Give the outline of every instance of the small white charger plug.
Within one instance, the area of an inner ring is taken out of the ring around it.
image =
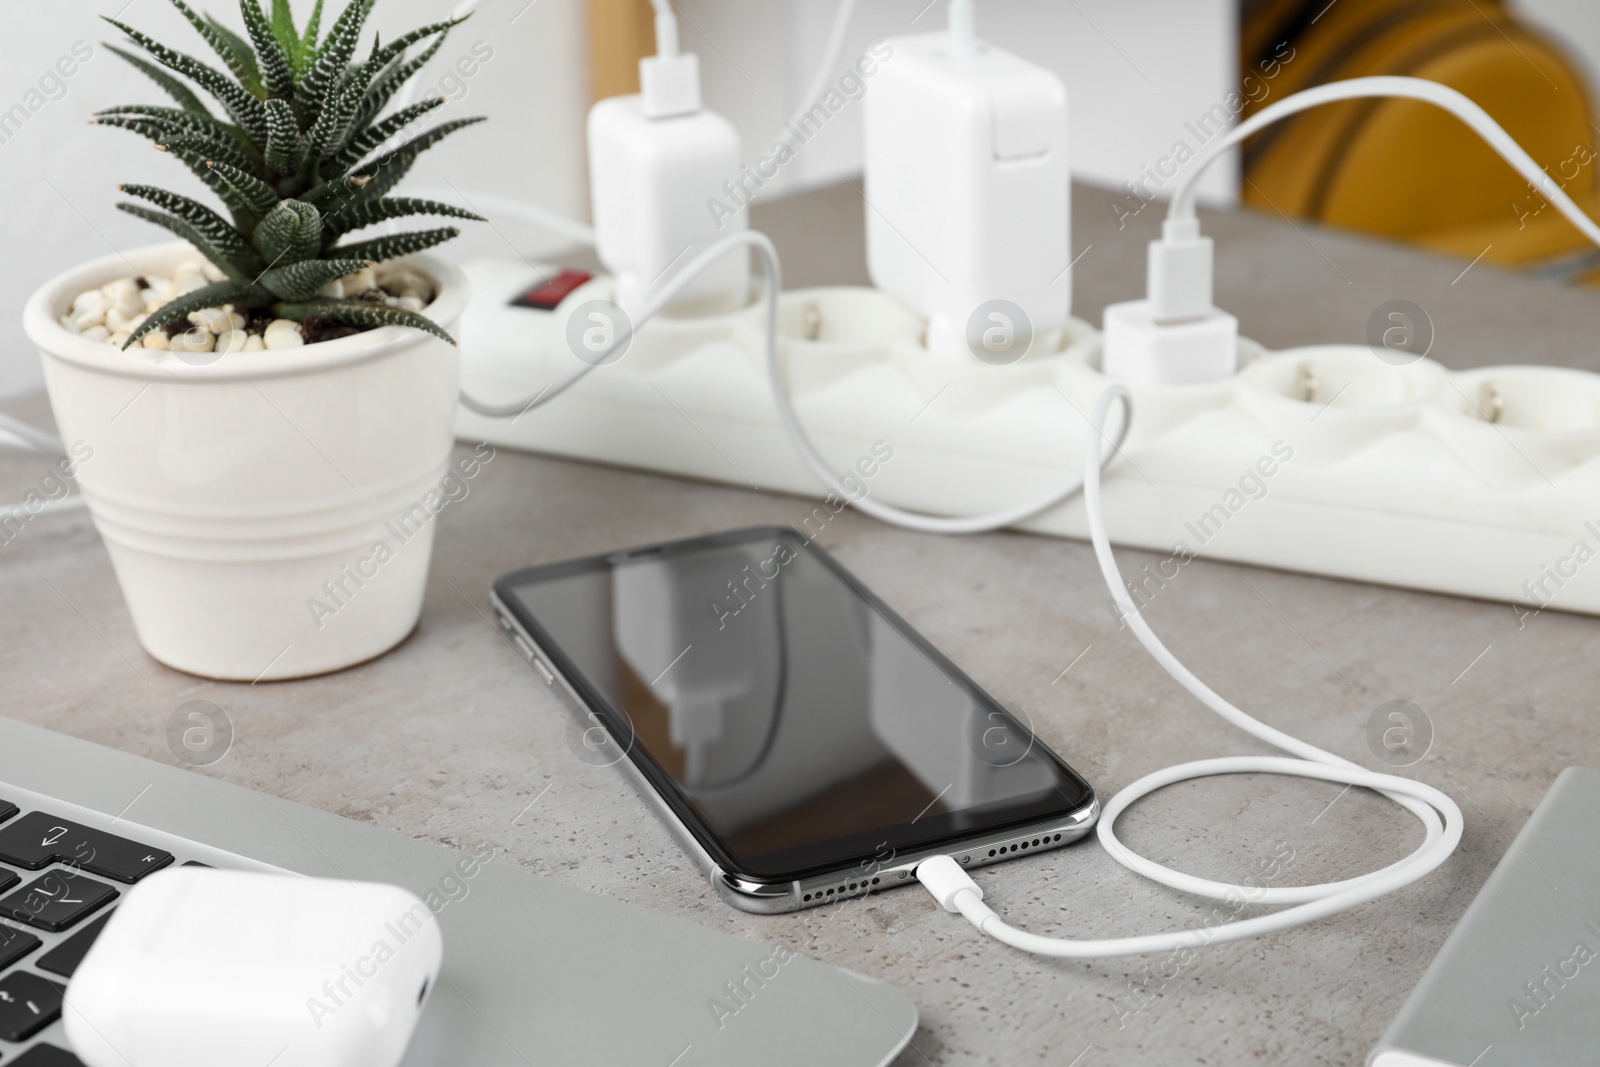
[[[604,99],[593,106],[587,122],[596,253],[617,280],[617,303],[631,316],[645,306],[653,292],[715,240],[748,228],[748,211],[719,211],[729,200],[728,185],[744,183],[741,139],[732,122],[702,106],[698,58],[680,51],[677,22],[667,0],[656,0],[658,55],[640,60],[641,94]],[[726,254],[690,281],[663,310],[666,314],[685,316],[725,313],[747,305],[750,295],[749,255],[742,247]]]
[[[1108,377],[1128,385],[1176,385],[1202,383],[1228,377],[1237,371],[1238,319],[1216,308],[1213,302],[1213,240],[1200,234],[1198,220],[1191,217],[1165,221],[1162,237],[1149,244],[1146,299],[1110,305],[1104,311],[1102,369]]]
[[[129,892],[72,977],[62,1014],[73,1052],[89,1067],[202,1067],[275,1063],[297,1067],[397,1067],[441,971],[442,941],[437,917],[420,898],[395,886],[183,866],[152,874]]]

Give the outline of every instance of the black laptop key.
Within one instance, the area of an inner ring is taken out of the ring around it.
[[[39,870],[54,862],[69,864],[129,885],[172,862],[172,854],[115,835],[87,827],[40,812],[31,812],[21,818],[0,828],[0,861],[31,870]]]
[[[0,977],[0,1039],[17,1042],[27,1039],[59,1018],[62,1008],[64,988],[42,977],[23,971],[16,971]]]
[[[32,1048],[10,1064],[9,1067],[83,1067],[81,1061],[75,1056],[54,1046],[41,1044]]]
[[[114,913],[108,911],[91,922],[39,958],[35,964],[36,968],[70,979]]]
[[[53,1046],[40,1044],[32,1048],[10,1064],[9,1067],[83,1067],[81,1061],[70,1053]]]
[[[4,971],[24,958],[40,947],[42,942],[32,935],[12,927],[0,923],[0,971]]]
[[[110,886],[67,870],[58,869],[46,873],[0,899],[0,916],[52,932],[64,931],[116,898],[120,894]]]
[[[0,892],[4,892],[19,882],[20,878],[11,872],[0,868]]]
[[[4,822],[17,814],[19,809],[13,804],[0,799],[0,822]]]

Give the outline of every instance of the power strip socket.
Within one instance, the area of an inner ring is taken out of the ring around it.
[[[1152,594],[1192,557],[1205,557],[1506,602],[1600,615],[1600,446],[1600,376],[1555,367],[1505,366],[1453,373],[1425,358],[1397,367],[1363,345],[1323,345],[1272,353],[1241,339],[1238,375],[1206,384],[1134,387],[1134,423],[1123,454],[1105,476],[1105,510],[1111,540],[1164,556],[1133,579]],[[825,288],[784,293],[780,317],[781,356],[797,412],[819,449],[844,473],[886,444],[893,459],[874,462],[861,490],[888,502],[939,514],[978,514],[1039,497],[1082,467],[1087,415],[1109,381],[1098,369],[1102,337],[1091,325],[1072,319],[1058,351],[999,366],[940,356],[922,347],[920,318],[886,294],[863,288]],[[695,319],[657,318],[636,333],[622,358],[598,368],[566,394],[518,419],[490,419],[460,410],[458,435],[507,447],[817,498],[822,491],[794,453],[778,421],[765,366],[763,308]],[[592,278],[549,311],[514,303],[556,269],[482,261],[467,267],[476,297],[463,320],[464,388],[482,401],[499,404],[535,394],[580,366],[568,339],[575,311],[612,296],[609,278]],[[1087,538],[1082,499],[1075,498],[1020,525],[1034,532]],[[795,525],[803,531],[831,505],[797,510]]]

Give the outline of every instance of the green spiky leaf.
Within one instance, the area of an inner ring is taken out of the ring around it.
[[[208,161],[215,160],[226,162],[248,173],[263,174],[260,164],[248,158],[234,143],[217,141],[210,138],[186,133],[170,125],[151,120],[115,117],[99,120],[99,124],[127,129],[151,139],[159,149],[193,152]]]
[[[219,177],[205,154],[186,147],[170,144],[165,148],[172,156],[185,164],[223,203],[233,217],[236,225],[247,237],[259,220],[246,201],[235,193],[233,187]]]
[[[297,174],[304,166],[308,151],[307,139],[302,135],[290,104],[282,99],[272,98],[266,102],[269,132],[264,157],[265,165],[278,174]]]
[[[364,90],[359,74],[355,74],[353,83],[339,87],[324,108],[307,136],[308,148],[301,177],[308,184],[317,181],[321,176],[321,165],[330,153],[336,152],[347,138]]]
[[[424,66],[428,63],[443,45],[445,38],[441,35],[431,46],[412,60],[398,59],[376,77],[362,104],[357,120],[364,124],[369,123],[388,103],[392,96]]]
[[[376,200],[388,194],[404,177],[421,153],[452,133],[485,120],[482,116],[449,121],[433,128],[356,169],[373,179],[361,192],[360,199]]]
[[[192,57],[169,48],[115,19],[109,17],[105,20],[121,30],[160,64],[194,82],[218,100],[229,115],[253,140],[264,141],[266,133],[265,111],[260,100],[243,87],[215,69]]]
[[[102,119],[109,116],[132,116],[161,120],[176,130],[187,134],[204,136],[222,142],[234,142],[241,148],[248,148],[252,144],[237,127],[221,121],[205,112],[195,113],[185,109],[144,105],[131,105],[105,109],[97,112],[96,116]]]
[[[231,278],[242,281],[249,281],[251,274],[244,264],[256,261],[258,257],[245,244],[241,251],[249,253],[249,259],[243,261],[230,254],[230,250],[214,243],[196,227],[178,217],[149,209],[137,204],[121,203],[116,205],[119,210],[160,226],[193,245],[201,254]]]
[[[275,294],[280,300],[294,302],[312,300],[327,283],[374,265],[370,260],[340,258],[332,260],[310,260],[266,271],[257,283]]]
[[[379,200],[354,204],[323,218],[323,233],[325,243],[352,231],[387,220],[411,216],[430,215],[451,217],[477,221],[488,221],[481,216],[471,211],[441,202],[415,198],[387,197]]]
[[[248,86],[257,76],[254,56],[246,46],[241,50],[243,43],[230,31],[223,29],[211,19],[202,16],[189,7],[185,0],[170,1],[200,34],[238,80]]]
[[[371,180],[361,176],[347,175],[330,181],[319,184],[297,199],[317,207],[325,217],[352,203],[358,198],[360,190]]]
[[[213,251],[202,250],[218,268],[235,278],[252,278],[266,266],[255,251],[233,226],[211,209],[187,197],[151,186],[127,183],[119,188],[125,193],[153,203],[192,228]],[[137,205],[121,205],[129,213],[145,217],[140,211],[132,210]],[[185,234],[180,234],[200,248],[200,243]]]
[[[241,84],[256,97],[265,98],[268,94],[264,84],[255,51],[251,44],[231,29],[208,14],[206,20],[213,30],[223,41],[227,49],[246,70],[247,74],[240,78]]]
[[[323,8],[324,0],[316,0],[301,39],[302,46],[307,56],[313,56],[317,47]]]
[[[245,204],[252,215],[262,220],[282,203],[274,189],[264,181],[230,164],[214,160],[206,162],[207,168]]]
[[[210,115],[209,111],[202,101],[185,85],[164,70],[148,61],[125,50],[112,45],[106,45],[108,49],[142,72],[173,98],[184,111],[200,115]]]
[[[320,108],[354,53],[361,31],[374,0],[350,0],[331,28],[327,38],[318,48],[318,54],[301,80],[297,94],[297,108],[300,112],[303,124],[311,109]]]
[[[328,168],[341,173],[352,167],[395,135],[431,111],[443,105],[446,100],[442,97],[434,97],[411,105],[396,112],[380,122],[359,129],[328,163]]]
[[[380,48],[375,46],[373,54],[369,61],[377,65],[384,65],[403,54],[410,46],[436,34],[445,35],[452,28],[466,21],[471,17],[470,13],[459,18],[450,19],[426,25],[402,35]]]
[[[221,143],[206,138],[187,136],[175,136],[167,139],[158,145],[163,151],[192,153],[203,157],[206,163],[224,163],[245,173],[264,179],[266,172],[262,164],[246,156],[230,144]]]
[[[272,25],[260,8],[258,0],[241,0],[241,7],[246,27],[257,54],[263,85],[269,96],[284,99],[292,97],[294,90],[294,75],[291,63],[291,54],[285,51],[283,44],[274,34]]]
[[[208,285],[185,294],[154,310],[129,337],[123,348],[129,348],[152,330],[163,327],[194,312],[230,304],[249,307],[264,306],[263,301],[270,301],[270,295],[246,282],[229,279]]]
[[[316,257],[321,248],[321,216],[314,206],[295,200],[284,200],[264,216],[255,233],[253,243],[257,251],[266,261],[269,268],[287,266]],[[341,253],[341,258],[366,259],[371,257],[355,253]]]
[[[297,78],[301,71],[298,65],[300,57],[301,39],[294,23],[290,0],[272,0],[270,23],[272,32]]]
[[[416,253],[435,246],[458,236],[460,231],[454,226],[430,230],[414,231],[390,235],[331,249],[327,254],[354,259],[364,259],[380,262]]]
[[[309,318],[320,317],[334,323],[366,328],[394,325],[420,329],[455,345],[455,339],[425,316],[399,308],[358,300],[324,300],[280,305],[275,310],[280,314],[303,321]]]

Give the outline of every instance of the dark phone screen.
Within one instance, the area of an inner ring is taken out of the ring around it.
[[[746,531],[520,572],[500,582],[498,592],[597,713],[618,750],[649,757],[639,763],[719,860],[754,880],[783,880],[1006,827],[1080,810],[1093,799],[1090,787],[996,703],[827,556],[793,531],[776,528]]]

